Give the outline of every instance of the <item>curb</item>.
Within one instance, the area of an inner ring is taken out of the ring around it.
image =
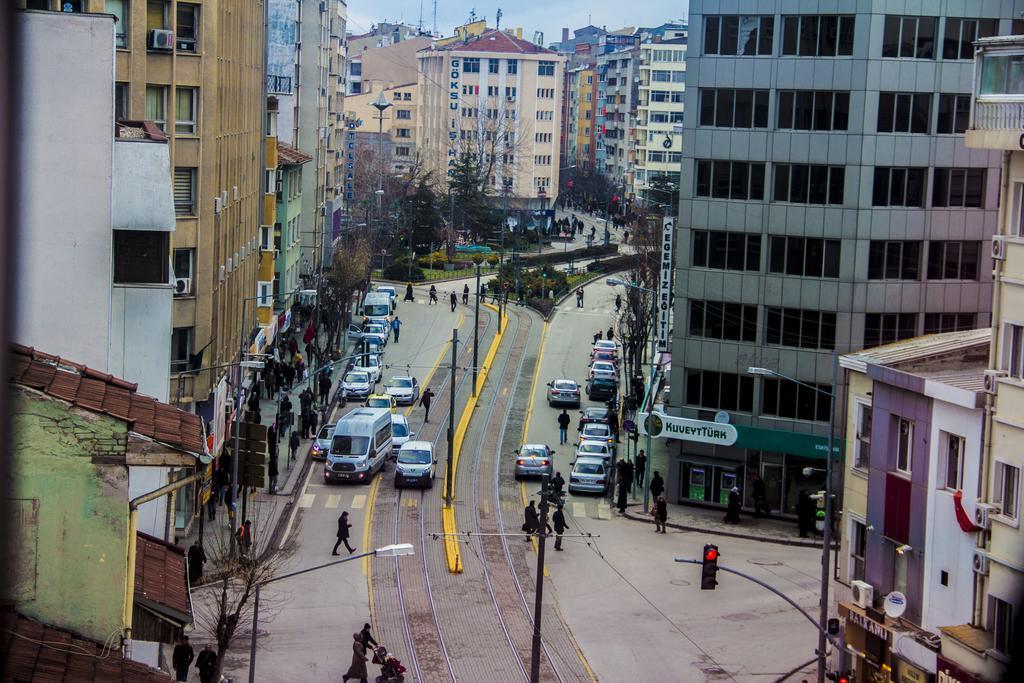
[[[666,522],[666,526],[678,530],[692,532],[710,533],[719,536],[738,538],[773,544],[799,547],[816,548],[821,549],[822,542],[807,541],[799,539],[775,539],[762,536],[725,531],[711,530],[701,527],[686,525],[670,522]],[[627,506],[627,512],[622,516],[630,520],[647,524],[654,522],[646,516],[640,516],[630,513]]]

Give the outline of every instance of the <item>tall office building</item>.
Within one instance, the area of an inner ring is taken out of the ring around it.
[[[992,281],[987,244],[996,229],[999,152],[966,148],[964,142],[972,80],[974,39],[1009,32],[1024,3],[951,1],[930,12],[907,13],[907,3],[879,0],[860,12],[797,14],[788,2],[765,3],[757,16],[729,14],[730,3],[707,0],[691,3],[685,108],[682,169],[669,413],[687,418],[728,420],[737,426],[737,437],[709,444],[683,440],[672,446],[669,491],[675,501],[723,502],[733,485],[742,488],[745,505],[752,505],[754,475],[762,477],[772,509],[793,514],[800,489],[818,489],[827,441],[834,356],[925,333],[985,327],[990,323]],[[753,365],[800,381],[746,372]]]

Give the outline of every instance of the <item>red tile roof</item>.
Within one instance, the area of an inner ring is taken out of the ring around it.
[[[10,380],[14,383],[29,387],[88,410],[106,414],[129,423],[132,431],[173,447],[195,454],[206,454],[201,417],[136,392],[138,385],[23,345],[11,344],[12,358]]]
[[[295,148],[285,143],[278,141],[277,145],[280,162],[281,165],[297,165],[306,163],[312,160],[312,156],[302,152]]]
[[[117,649],[116,642],[113,650],[108,651],[98,642],[83,638],[69,631],[50,626],[9,611],[0,615],[0,680],[24,682],[69,683],[95,682],[100,683],[162,683],[173,679],[159,670],[154,670],[141,663],[123,659]]]
[[[546,54],[557,55],[556,52],[496,29],[491,29],[476,37],[469,38],[467,42],[457,41],[436,49],[452,51],[487,52],[527,54]]]
[[[144,605],[156,609],[165,615],[177,618],[184,623],[189,623],[191,613],[186,586],[186,565],[184,549],[178,546],[141,532],[137,532],[135,572],[135,601],[142,601]]]

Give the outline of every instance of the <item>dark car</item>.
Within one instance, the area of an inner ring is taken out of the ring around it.
[[[601,377],[589,378],[586,385],[586,392],[589,399],[596,400],[606,401],[615,397],[617,393],[617,383],[614,379]]]
[[[581,410],[578,426],[578,430],[581,430],[585,424],[595,422],[605,424],[610,424],[612,414],[610,408],[604,407],[592,406]]]

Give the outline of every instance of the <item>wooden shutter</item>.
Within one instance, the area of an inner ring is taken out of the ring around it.
[[[176,215],[195,215],[194,199],[195,169],[191,168],[176,168],[174,172],[174,203]]]

